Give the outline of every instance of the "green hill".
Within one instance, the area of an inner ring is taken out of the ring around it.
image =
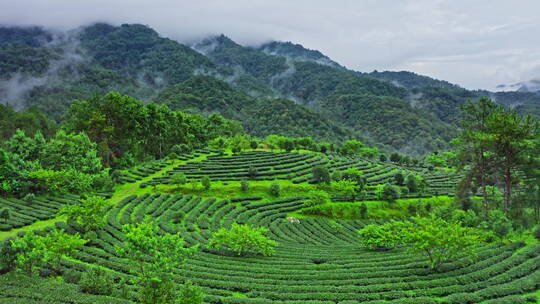
[[[229,118],[240,120],[251,134],[259,136],[274,133],[314,137],[328,142],[348,138],[362,138],[387,149],[420,155],[448,148],[448,140],[455,134],[461,106],[469,99],[475,99],[486,95],[509,107],[517,107],[523,113],[537,114],[540,107],[540,96],[532,93],[508,92],[469,91],[447,82],[408,72],[379,72],[365,73],[348,70],[321,53],[290,42],[270,42],[258,47],[247,47],[240,45],[223,35],[205,39],[191,47],[161,36],[150,27],[138,24],[125,24],[120,26],[98,23],[70,33],[52,33],[37,27],[26,28],[0,27],[0,102],[19,108],[34,105],[56,121],[62,121],[69,105],[76,99],[86,99],[112,91],[128,94],[146,102],[153,100],[177,109],[206,114],[218,112]],[[280,115],[291,118],[285,123],[277,123],[274,119]]]
[[[217,112],[230,119],[235,119],[242,122],[247,132],[253,135],[262,137],[276,133],[294,137],[302,137],[311,136],[318,140],[325,140],[335,142],[354,136],[353,131],[337,124],[320,114],[286,99],[260,98],[251,97],[224,81],[208,76],[195,76],[183,82],[166,88],[155,98],[156,102],[166,104],[172,109],[190,112],[207,114]],[[361,137],[357,134],[356,138]]]
[[[123,294],[127,299],[99,297],[80,293],[81,277],[92,267],[99,266],[107,272],[113,285],[134,278],[135,272],[116,249],[125,240],[122,225],[139,222],[148,216],[158,224],[161,233],[180,233],[188,246],[207,243],[213,232],[236,223],[266,227],[270,238],[279,242],[275,255],[267,257],[241,256],[202,247],[182,267],[170,273],[177,283],[188,279],[202,287],[205,303],[361,303],[365,302],[416,303],[430,304],[475,302],[498,303],[525,303],[533,298],[526,295],[540,288],[540,251],[537,244],[527,245],[521,242],[484,244],[479,247],[475,261],[463,255],[434,272],[426,268],[426,259],[399,249],[384,251],[371,251],[359,247],[358,230],[374,221],[363,218],[356,203],[330,203],[333,208],[340,207],[341,212],[331,212],[334,219],[302,215],[306,191],[315,187],[307,182],[310,168],[318,164],[325,164],[337,171],[353,167],[360,169],[368,178],[366,204],[370,215],[378,214],[383,207],[387,216],[408,214],[411,205],[424,209],[427,203],[442,207],[450,200],[430,195],[452,189],[456,184],[448,181],[457,178],[446,171],[431,172],[425,169],[328,155],[261,151],[252,151],[234,155],[219,155],[208,150],[201,150],[194,154],[164,163],[150,163],[144,168],[129,171],[139,176],[116,187],[114,193],[109,194],[111,205],[107,208],[105,227],[97,233],[97,237],[70,258],[61,261],[61,271],[71,284],[54,282],[50,280],[8,275],[0,277],[5,288],[0,288],[0,300],[16,303],[131,303],[138,291],[136,286],[125,284],[112,295]],[[392,206],[382,207],[381,202],[370,200],[378,186],[392,180],[397,171],[420,173],[432,187],[422,195],[412,193]],[[15,199],[0,200],[0,204],[14,210],[15,218],[8,223],[17,223],[16,218],[40,217],[68,231],[75,229],[43,209],[47,205],[56,208],[64,204],[72,204],[76,197],[38,199],[31,208],[21,208]],[[179,172],[185,173],[189,180],[199,181],[202,176],[211,176],[212,188],[205,190],[199,187],[172,185],[171,176]],[[278,179],[282,189],[280,197],[271,196],[267,191],[271,179]],[[251,178],[248,191],[240,191],[240,179],[250,176],[251,166],[257,168],[257,175]],[[38,222],[29,221],[16,226],[21,232],[37,228]],[[287,221],[290,216],[296,217],[297,222]],[[64,289],[59,294],[50,291]],[[74,298],[68,301],[67,294]]]

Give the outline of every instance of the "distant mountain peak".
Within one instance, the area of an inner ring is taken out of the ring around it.
[[[279,41],[271,41],[260,46],[256,48],[258,50],[270,55],[288,57],[294,60],[301,61],[308,61],[315,62],[319,64],[325,65],[337,68],[344,68],[336,62],[332,60],[327,56],[323,54],[319,51],[306,48],[300,44],[296,44],[289,41],[285,42]]]
[[[206,38],[201,41],[191,45],[191,48],[204,55],[206,55],[219,48],[227,48],[242,47],[227,36],[223,34],[218,35],[212,36]]]
[[[32,47],[39,47],[52,41],[54,38],[53,34],[44,30],[42,27],[34,26],[27,27],[9,26],[0,26],[0,43],[17,43],[25,45]]]
[[[380,72],[375,70],[367,75],[379,79],[383,79],[389,81],[398,86],[403,87],[410,89],[414,88],[431,86],[435,87],[458,88],[460,87],[456,85],[443,80],[436,79],[426,76],[417,74],[413,72],[405,71],[386,71]]]
[[[525,93],[532,93],[539,94],[540,96],[540,79],[531,79],[533,80],[519,82],[512,84],[507,85],[505,84],[501,84],[496,87],[496,89],[500,90],[509,91],[513,91]]]
[[[516,85],[520,86],[519,87],[518,91],[521,92],[528,92],[540,94],[540,79],[533,79],[531,80],[526,82],[522,82]]]

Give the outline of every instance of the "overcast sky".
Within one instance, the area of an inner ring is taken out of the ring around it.
[[[184,42],[192,41],[213,34],[223,33],[241,44],[254,45],[271,40],[291,41],[322,52],[341,64],[352,69],[367,72],[374,70],[407,70],[456,83],[470,89],[494,89],[497,84],[510,84],[540,77],[540,0],[334,0],[330,1],[314,0],[155,0],[0,0],[0,23],[22,25],[39,25],[61,29],[69,29],[98,21],[106,21],[114,24],[129,23],[147,24],[164,36]]]

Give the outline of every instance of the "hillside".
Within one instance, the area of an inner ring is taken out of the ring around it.
[[[404,87],[408,89],[423,87],[438,87],[453,88],[457,88],[458,86],[442,80],[438,80],[411,72],[405,71],[393,72],[395,71],[384,71],[382,72],[374,71],[368,74],[375,78],[384,80],[389,81],[395,84],[395,85]]]
[[[0,304],[540,304],[540,86],[537,33],[540,28],[540,1],[517,10],[515,3],[476,1],[343,1],[161,1],[106,2],[16,0],[0,4],[0,286]]]
[[[336,62],[332,60],[327,56],[316,50],[307,49],[299,44],[295,44],[291,42],[283,42],[273,41],[264,44],[256,48],[259,50],[270,55],[285,57],[297,61],[308,61],[317,63],[323,65],[327,65],[336,68],[344,68]]]
[[[113,193],[105,193],[111,203],[106,212],[106,224],[93,241],[61,263],[61,270],[70,285],[22,276],[0,276],[11,287],[0,291],[0,299],[25,303],[40,303],[46,299],[54,299],[56,303],[134,303],[138,290],[136,286],[119,283],[135,277],[128,260],[117,252],[126,236],[122,230],[125,225],[142,221],[146,215],[158,224],[161,233],[180,233],[188,246],[207,243],[214,232],[223,227],[230,227],[236,223],[268,227],[268,235],[279,243],[274,255],[266,257],[252,255],[242,256],[203,247],[180,268],[171,273],[174,280],[182,281],[188,278],[203,289],[205,303],[353,303],[382,300],[403,303],[459,303],[475,301],[523,303],[535,297],[525,295],[540,288],[538,244],[510,243],[495,243],[482,245],[474,262],[463,256],[445,265],[437,273],[427,269],[423,258],[400,249],[379,252],[357,247],[360,240],[357,230],[373,222],[359,212],[359,203],[329,203],[327,207],[316,209],[326,216],[309,217],[313,210],[305,207],[305,192],[315,187],[309,184],[311,168],[321,164],[343,172],[352,167],[360,169],[367,178],[365,201],[369,216],[408,216],[413,205],[420,213],[422,209],[446,205],[452,200],[445,196],[433,197],[432,195],[452,195],[456,176],[444,170],[431,172],[421,167],[402,167],[398,165],[330,155],[259,151],[249,151],[234,155],[219,155],[209,150],[199,150],[175,159],[145,164],[125,171],[123,181],[116,186]],[[18,199],[0,199],[0,205],[11,209],[13,217],[1,227],[0,238],[39,227],[37,220],[44,220],[68,231],[76,229],[55,216],[53,211],[63,206],[77,203],[78,196],[38,198],[32,205],[21,207]],[[393,180],[399,172],[420,174],[431,186],[422,193],[410,193],[391,207],[383,207],[384,203],[377,201],[379,187]],[[112,298],[92,296],[79,291],[77,285],[86,286],[81,279],[97,264],[105,269],[115,289]],[[210,189],[175,185],[173,177],[181,171],[189,180],[198,181],[203,176],[209,176],[213,182]],[[283,189],[277,197],[266,192],[270,180],[277,180]],[[59,288],[64,288],[77,299],[69,302],[62,296],[47,294]],[[239,191],[240,179],[250,177],[249,190]],[[258,169],[256,176],[249,177],[251,165]],[[292,215],[298,222],[287,221]]]
[[[521,113],[536,114],[540,111],[540,96],[533,93],[469,91],[447,82],[408,72],[378,72],[364,73],[346,69],[324,54],[290,42],[269,42],[257,47],[247,47],[240,45],[223,35],[205,39],[191,47],[161,36],[149,27],[137,24],[125,24],[120,27],[99,23],[68,33],[50,32],[40,28],[16,28],[4,27],[0,29],[0,103],[12,105],[16,110],[33,104],[58,122],[62,121],[69,105],[76,99],[85,99],[112,91],[117,91],[147,102],[152,100],[190,112],[207,114],[218,112],[228,118],[240,120],[252,135],[263,136],[273,133],[281,133],[293,136],[311,136],[321,140],[334,142],[346,138],[357,138],[377,144],[381,148],[416,155],[424,155],[434,151],[447,149],[449,140],[456,134],[461,106],[468,100],[486,95],[509,107],[517,107]],[[290,116],[289,120],[277,123],[275,117]],[[266,126],[261,126],[262,113],[270,116],[264,119]]]
[[[188,79],[196,71],[200,73],[217,73],[219,68],[210,60],[184,45],[172,40],[161,37],[151,28],[137,24],[129,25],[125,24],[119,27],[103,24],[96,24],[84,29],[79,36],[82,46],[88,53],[92,61],[108,69],[114,70],[140,80],[149,85],[158,88],[168,83],[176,83]]]
[[[322,112],[335,120],[339,120],[354,129],[359,131],[367,137],[374,139],[378,142],[412,155],[421,155],[423,151],[434,151],[447,149],[449,141],[457,135],[457,129],[451,124],[441,122],[436,124],[432,122],[438,118],[426,111],[419,110],[403,100],[397,98],[381,97],[371,95],[349,94],[333,96],[321,101],[320,107]]]
[[[265,52],[264,45],[262,51],[248,47],[241,46],[222,34],[220,36],[207,39],[193,46],[204,54],[218,63],[229,67],[238,69],[245,73],[265,82],[270,86],[274,88],[284,96],[290,96],[297,99],[303,103],[308,104],[333,93],[343,91],[345,88],[357,92],[379,95],[401,97],[405,96],[405,91],[387,82],[381,81],[368,77],[358,77],[358,73],[318,63],[312,60],[296,60],[295,55],[288,55],[284,56],[278,52]]]
[[[261,137],[276,133],[287,136],[298,137],[311,136],[318,140],[327,140],[336,142],[353,136],[353,131],[340,126],[318,113],[296,104],[287,99],[253,98],[233,87],[226,82],[207,76],[195,76],[183,82],[166,88],[156,97],[155,102],[165,104],[172,109],[204,114],[219,113],[230,119],[240,120],[249,134]]]

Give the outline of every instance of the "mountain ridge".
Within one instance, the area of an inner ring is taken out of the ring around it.
[[[209,37],[189,46],[164,37],[148,26],[137,24],[126,24],[115,26],[103,23],[97,23],[69,33],[72,45],[69,50],[62,43],[50,45],[55,35],[41,28],[0,28],[0,35],[0,69],[0,102],[25,106],[36,105],[56,120],[60,120],[73,100],[89,98],[95,94],[117,91],[143,100],[164,103],[175,109],[206,114],[218,112],[229,118],[241,120],[247,130],[258,136],[264,136],[276,131],[292,136],[313,136],[320,140],[332,141],[338,138],[354,138],[374,142],[384,149],[419,155],[447,148],[449,140],[457,134],[460,108],[467,100],[488,96],[506,106],[515,108],[522,113],[540,114],[540,96],[523,92],[508,92],[470,91],[451,83],[406,71],[362,72],[347,69],[320,52],[289,42],[269,42],[257,47],[242,46],[224,35]],[[268,111],[295,113],[284,125],[272,124],[264,116],[279,118]],[[198,93],[198,86],[211,92],[212,96]],[[58,67],[58,62],[69,56],[73,59]],[[262,122],[273,126],[261,129]]]

